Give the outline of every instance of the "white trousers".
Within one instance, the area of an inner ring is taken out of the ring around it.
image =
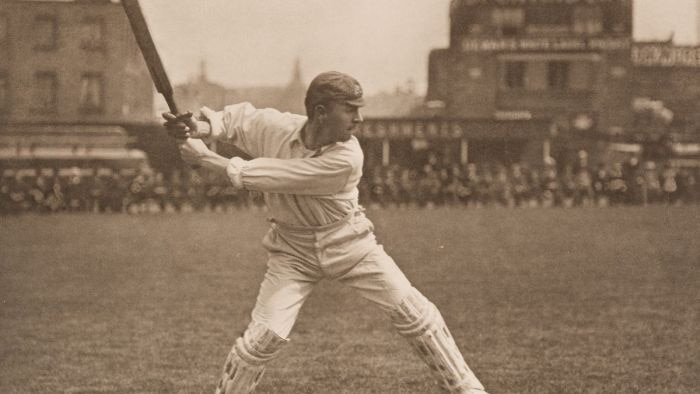
[[[356,290],[362,296],[387,312],[391,312],[410,293],[412,286],[393,260],[376,241],[373,225],[362,212],[353,212],[341,221],[330,225],[312,228],[291,226],[274,223],[262,242],[269,255],[268,266],[252,314],[253,321],[263,324],[282,338],[288,338],[300,310],[316,284],[323,279],[335,280]]]

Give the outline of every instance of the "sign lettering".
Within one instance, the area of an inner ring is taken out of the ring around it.
[[[658,45],[645,45],[643,46],[637,46],[632,48],[632,61],[635,65],[640,66],[669,67],[700,67],[700,47],[677,47]]]
[[[632,41],[628,38],[576,38],[552,37],[549,38],[464,38],[461,43],[461,47],[464,52],[497,52],[520,51],[569,51],[574,50],[583,51],[587,50],[596,51],[616,51],[629,49]]]

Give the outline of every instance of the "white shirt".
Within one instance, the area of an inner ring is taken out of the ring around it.
[[[306,116],[280,112],[273,109],[257,109],[249,103],[241,103],[224,107],[223,111],[217,112],[205,107],[200,111],[210,121],[212,128],[212,139],[231,143],[251,156],[252,160],[245,161],[239,158],[232,159],[227,170],[235,186],[263,193],[273,218],[282,223],[305,226],[319,226],[336,222],[358,208],[358,184],[362,175],[363,155],[359,142],[353,135],[348,141],[334,143],[315,150],[310,150],[305,147],[301,138],[301,130],[308,120]]]

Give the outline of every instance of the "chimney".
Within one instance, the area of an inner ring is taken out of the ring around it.
[[[206,59],[202,58],[200,61],[200,69],[199,82],[202,83],[207,82],[208,80],[206,72],[207,67],[206,63]]]

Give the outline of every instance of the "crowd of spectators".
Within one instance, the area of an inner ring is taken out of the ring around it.
[[[442,206],[482,207],[489,206],[516,207],[562,207],[667,204],[696,204],[700,202],[699,169],[678,168],[649,161],[640,164],[635,158],[625,163],[600,164],[593,168],[581,164],[566,165],[560,169],[554,162],[536,170],[523,164],[504,165],[498,164],[477,165],[472,163],[465,165],[453,164],[440,166],[436,163],[429,163],[418,169],[395,166],[377,167],[366,173],[360,191],[363,202],[371,206],[414,206],[431,208]]]
[[[421,167],[404,167],[395,165],[367,168],[360,184],[360,203],[371,208],[411,207],[434,208],[444,206],[479,207],[492,206],[515,207],[563,207],[664,204],[696,204],[700,202],[699,172],[697,168],[678,168],[649,161],[643,163],[633,159],[624,163],[602,164],[590,169],[585,160],[559,168],[554,162],[537,169],[521,164],[506,166],[498,164],[441,164],[431,159]],[[199,211],[229,211],[241,209],[259,209],[264,205],[260,194],[236,191],[225,177],[218,177],[206,171],[176,171],[168,176],[148,168],[118,170],[100,167],[96,168],[68,168],[58,169],[32,168],[4,170],[0,182],[0,214],[13,214],[27,212],[92,212],[133,213]]]
[[[21,169],[4,171],[0,186],[0,214],[10,214],[28,212],[48,213],[53,212],[91,212],[132,213],[228,210],[253,206],[258,208],[262,203],[259,195],[235,190],[226,179],[204,171],[175,171],[167,178],[163,173],[147,168],[138,169],[80,168],[74,167],[58,169]]]

